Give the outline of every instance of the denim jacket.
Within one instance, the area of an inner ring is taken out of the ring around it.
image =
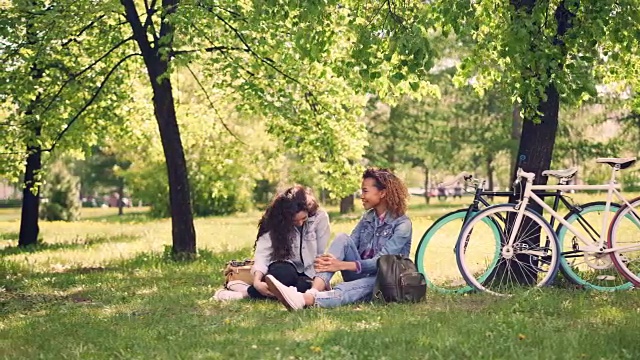
[[[371,209],[364,214],[359,222],[351,233],[351,237],[357,247],[360,254],[373,250],[373,258],[360,260],[361,273],[374,274],[377,270],[377,261],[380,256],[389,254],[408,256],[410,252],[412,236],[412,224],[410,219],[405,215],[398,217],[394,217],[391,213],[387,212],[384,219],[381,223],[376,215],[375,210]]]
[[[303,273],[312,278],[315,276],[314,261],[316,256],[325,252],[330,235],[329,215],[323,210],[318,210],[314,216],[309,217],[303,226],[302,230],[303,234],[295,227],[290,237],[292,244],[292,259],[286,259],[295,266],[298,273]],[[273,262],[271,258],[272,252],[272,247],[269,233],[265,233],[257,241],[254,257],[254,264],[251,270],[252,276],[257,270],[263,274],[267,274],[268,266]]]

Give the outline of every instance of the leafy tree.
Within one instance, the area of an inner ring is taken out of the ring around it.
[[[59,160],[52,164],[47,173],[47,179],[44,185],[43,195],[47,201],[43,205],[40,216],[43,219],[50,221],[73,221],[78,220],[81,206],[79,188],[79,179],[71,173],[63,161]]]
[[[107,188],[111,192],[115,191],[118,195],[118,211],[119,215],[123,214],[124,201],[125,179],[122,172],[127,170],[131,164],[131,160],[125,160],[119,159],[113,148],[105,145],[101,147],[98,146],[94,147],[91,153],[82,164],[80,172],[83,190],[90,191],[94,196],[96,193],[95,188]]]
[[[57,148],[80,149],[86,148],[97,141],[98,134],[108,129],[119,128],[120,123],[111,117],[114,113],[113,104],[122,101],[126,94],[116,91],[119,81],[113,71],[123,62],[117,60],[119,46],[109,34],[114,24],[102,23],[104,16],[94,16],[89,9],[91,5],[87,3],[63,2],[47,2],[35,0],[3,3],[0,9],[0,60],[7,69],[0,74],[0,102],[11,111],[0,126],[0,136],[5,139],[0,146],[4,155],[1,160],[4,175],[14,179],[23,174],[23,199],[19,241],[20,247],[37,243],[40,184],[43,177],[42,166],[48,155]],[[96,35],[96,23],[100,23],[100,35]],[[95,39],[89,43],[83,40],[93,35]],[[112,84],[106,84],[109,78],[117,78]],[[81,27],[76,24],[86,21]]]
[[[430,76],[431,81],[439,86],[441,94],[439,99],[428,98],[418,101],[406,99],[395,106],[389,107],[373,99],[367,118],[367,125],[370,136],[367,156],[372,162],[394,167],[398,164],[407,164],[422,168],[425,174],[425,189],[429,190],[431,182],[429,176],[434,171],[444,171],[448,173],[462,170],[477,169],[479,164],[485,165],[490,187],[493,187],[493,173],[494,161],[500,153],[508,152],[514,145],[509,136],[511,124],[510,111],[504,111],[506,100],[495,92],[488,92],[483,97],[475,93],[467,86],[455,87],[451,81],[456,69],[450,68]],[[427,203],[430,197],[425,194]]]
[[[275,1],[267,3],[245,1],[237,2],[184,1],[170,0],[144,2],[144,7],[131,0],[121,0],[127,22],[144,61],[153,93],[154,111],[159,128],[167,165],[175,253],[195,253],[195,233],[193,227],[187,168],[177,120],[170,72],[174,68],[194,62],[199,62],[208,73],[204,77],[214,89],[230,90],[224,95],[251,111],[271,114],[267,126],[268,131],[282,138],[286,147],[292,149],[323,176],[334,181],[326,183],[338,194],[351,186],[360,170],[356,161],[362,154],[362,129],[357,120],[359,107],[352,104],[355,94],[349,81],[359,81],[362,88],[377,88],[379,93],[387,96],[392,93],[417,92],[424,87],[416,74],[424,74],[430,65],[429,50],[422,41],[426,31],[417,18],[418,6],[396,10],[379,5],[332,1],[304,4]],[[383,72],[392,74],[390,78],[382,76]],[[334,179],[352,179],[347,182]]]
[[[518,155],[522,167],[537,174],[536,183],[545,183],[546,179],[539,174],[550,166],[558,122],[558,114],[561,100],[569,107],[596,96],[596,83],[607,80],[598,69],[624,67],[637,51],[633,46],[637,41],[630,29],[637,28],[638,10],[638,1],[588,1],[566,0],[555,1],[517,0],[494,2],[459,1],[436,1],[433,5],[435,22],[460,36],[473,38],[472,55],[462,62],[458,76],[462,79],[475,78],[475,87],[480,92],[498,86],[506,88],[515,104],[519,106],[525,119]]]

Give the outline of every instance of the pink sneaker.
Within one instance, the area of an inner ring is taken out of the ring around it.
[[[289,287],[285,286],[271,275],[266,275],[265,281],[267,284],[270,292],[274,294],[279,301],[290,311],[299,310],[305,308],[305,302],[303,294],[297,291],[297,288],[293,286]]]
[[[215,293],[212,298],[213,299],[218,301],[222,301],[239,300],[244,298],[244,295],[240,292],[223,289],[218,289]]]

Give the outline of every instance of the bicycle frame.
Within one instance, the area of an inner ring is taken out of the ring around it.
[[[475,189],[473,201],[467,209],[463,224],[467,222],[473,212],[477,212],[480,210],[479,205],[481,204],[485,207],[492,205],[484,198],[485,196],[492,197],[509,197],[514,195],[514,192],[504,191],[485,191],[483,187],[480,186]],[[568,201],[560,190],[550,192],[541,192],[536,195],[539,197],[554,197],[553,209],[557,210],[561,201],[570,212],[575,211],[579,208]],[[554,220],[552,217],[550,224],[554,228]],[[556,186],[566,186],[562,182]]]
[[[610,180],[607,184],[591,185],[533,185],[533,176],[521,176],[526,178],[525,188],[521,202],[516,205],[518,211],[512,233],[507,244],[508,246],[512,246],[523,219],[525,210],[531,200],[540,206],[551,215],[552,220],[557,220],[579,239],[586,246],[582,251],[604,254],[616,251],[631,251],[640,249],[640,244],[619,247],[608,249],[604,249],[605,236],[607,228],[610,222],[610,210],[612,199],[614,195],[624,204],[633,209],[630,204],[619,191],[621,187],[615,180],[615,175],[618,169],[614,166]],[[600,235],[596,245],[593,241],[587,240],[576,228],[569,223],[559,214],[542,200],[533,190],[555,190],[561,192],[571,190],[607,190],[607,197]],[[519,176],[523,173],[519,171]]]

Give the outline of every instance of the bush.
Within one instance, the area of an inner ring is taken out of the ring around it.
[[[7,199],[5,200],[0,200],[0,208],[20,208],[22,205],[22,200],[20,199]]]
[[[79,178],[71,174],[63,162],[57,160],[49,170],[43,189],[43,194],[44,200],[41,207],[40,218],[49,221],[74,221],[78,219],[81,205],[79,190]]]
[[[180,125],[189,182],[193,212],[195,216],[224,215],[247,210],[251,204],[256,179],[270,177],[278,178],[281,172],[280,153],[275,144],[256,135],[255,125],[249,125],[250,120],[246,120],[246,139],[252,139],[251,145],[236,140],[218,121],[213,121],[205,115],[196,115],[191,112],[186,112],[179,117],[184,120]],[[134,196],[151,206],[150,216],[163,217],[170,216],[167,171],[164,153],[156,133],[146,133],[149,140],[143,141],[144,145],[137,148],[135,158],[131,165],[123,174],[129,189]],[[242,124],[244,119],[235,119]]]
[[[190,158],[188,162],[189,178],[192,206],[193,211],[195,216],[225,215],[246,210],[250,204],[252,179],[246,175],[249,171],[242,165],[237,163],[221,165],[212,161],[211,157],[202,155]],[[169,189],[166,168],[163,162],[146,163],[140,168],[135,165],[128,171],[127,178],[130,187],[138,199],[151,205],[150,216],[155,217],[170,217],[169,198]]]

